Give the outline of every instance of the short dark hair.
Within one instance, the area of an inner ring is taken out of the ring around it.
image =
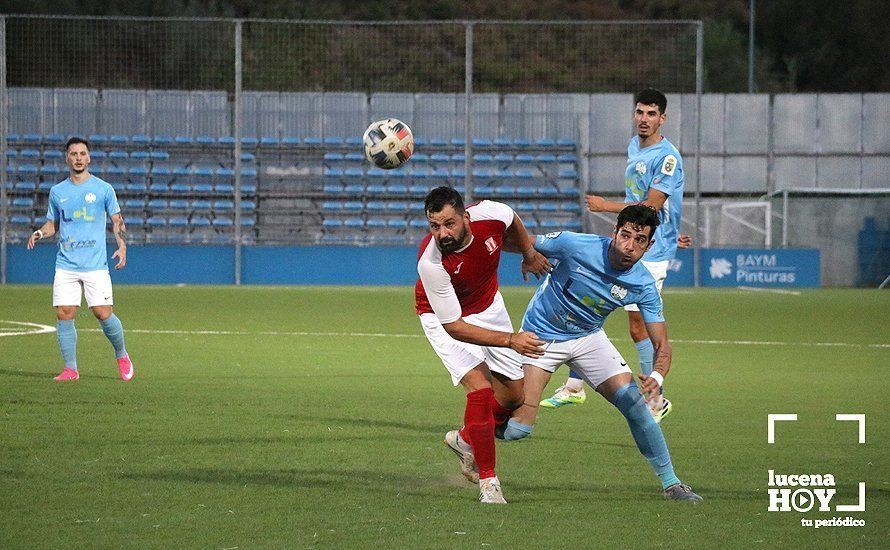
[[[633,204],[625,207],[619,214],[617,221],[616,230],[622,227],[629,222],[635,228],[639,229],[645,227],[651,227],[649,239],[651,241],[660,222],[657,211],[653,208],[649,206],[641,204]]]
[[[71,145],[78,144],[84,144],[89,151],[90,147],[86,139],[79,137],[75,136],[68,139],[65,146],[65,152],[67,153]]]
[[[451,205],[457,213],[462,214],[465,209],[463,200],[460,193],[451,187],[445,186],[440,186],[430,191],[425,200],[424,208],[426,213],[437,213],[443,210],[446,205]]]
[[[658,105],[661,114],[666,113],[667,101],[666,96],[659,90],[652,88],[647,88],[637,93],[634,99],[634,106],[638,103],[645,105]]]

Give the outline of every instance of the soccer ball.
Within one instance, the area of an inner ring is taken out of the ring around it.
[[[364,154],[368,161],[383,169],[392,169],[397,168],[406,162],[414,151],[414,139],[411,130],[405,123],[393,118],[373,122],[363,134]]]

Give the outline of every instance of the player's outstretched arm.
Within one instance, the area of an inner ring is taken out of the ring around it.
[[[482,346],[499,347],[508,347],[525,356],[535,358],[543,356],[545,341],[538,338],[536,334],[529,332],[511,333],[486,329],[466,322],[462,318],[443,325],[443,327],[450,336],[457,340]]]
[[[114,269],[121,269],[125,267],[127,262],[126,247],[126,228],[121,214],[118,213],[111,216],[113,227],[113,233],[118,246],[118,249],[113,253],[112,258],[116,258],[118,261]]]
[[[523,260],[521,269],[525,282],[529,280],[528,273],[533,273],[538,279],[552,270],[552,265],[547,258],[535,250],[534,246],[536,237],[530,234],[519,216],[515,212],[512,224],[505,230],[503,245],[504,251],[522,254]]]
[[[56,233],[56,226],[54,221],[47,221],[41,228],[33,232],[30,236],[27,243],[27,249],[30,250],[34,248],[36,241],[44,238],[48,238],[52,236]]]
[[[662,322],[656,322],[645,324],[654,348],[653,373],[648,376],[642,374],[638,375],[642,385],[641,389],[644,394],[648,394],[652,398],[657,397],[659,388],[663,385],[664,379],[670,370],[671,362],[672,350],[667,338],[666,323]]]
[[[589,212],[601,212],[620,213],[629,203],[614,201],[610,201],[601,196],[595,195],[586,195],[586,201]]]

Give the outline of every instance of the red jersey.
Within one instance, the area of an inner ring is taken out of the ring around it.
[[[443,254],[431,234],[427,234],[420,244],[418,258],[418,270],[420,277],[415,287],[416,310],[418,314],[435,313],[442,324],[450,323],[462,317],[482,312],[492,304],[499,287],[497,274],[504,233],[513,221],[514,213],[510,207],[501,203],[486,200],[468,208],[472,238],[470,243],[458,251]]]

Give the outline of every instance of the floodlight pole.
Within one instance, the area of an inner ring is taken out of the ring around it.
[[[9,111],[6,75],[6,17],[0,17],[0,285],[5,286],[7,282],[7,249],[8,211],[6,187],[7,183],[7,147],[8,115]]]
[[[241,127],[242,121],[241,102],[242,80],[242,20],[235,20],[235,71],[234,94],[234,171],[234,207],[235,211],[234,228],[234,267],[235,285],[241,285],[242,260],[241,255],[242,236],[241,229],[241,154],[242,150],[241,143]]]
[[[701,249],[700,245],[701,207],[701,192],[700,188],[701,172],[702,99],[703,75],[703,23],[699,20],[696,31],[696,67],[695,71],[696,105],[696,115],[695,130],[696,134],[695,147],[695,169],[694,186],[695,208],[695,231],[693,252],[694,286],[699,287],[701,283],[700,279]]]
[[[471,100],[473,89],[472,83],[473,77],[473,23],[468,20],[465,24],[465,145],[464,149],[465,157],[465,202],[468,204],[472,202],[473,193],[472,182],[472,125],[471,108],[472,104]]]
[[[749,0],[749,37],[748,60],[748,93],[755,93],[754,76],[755,37],[755,6],[756,0]]]

